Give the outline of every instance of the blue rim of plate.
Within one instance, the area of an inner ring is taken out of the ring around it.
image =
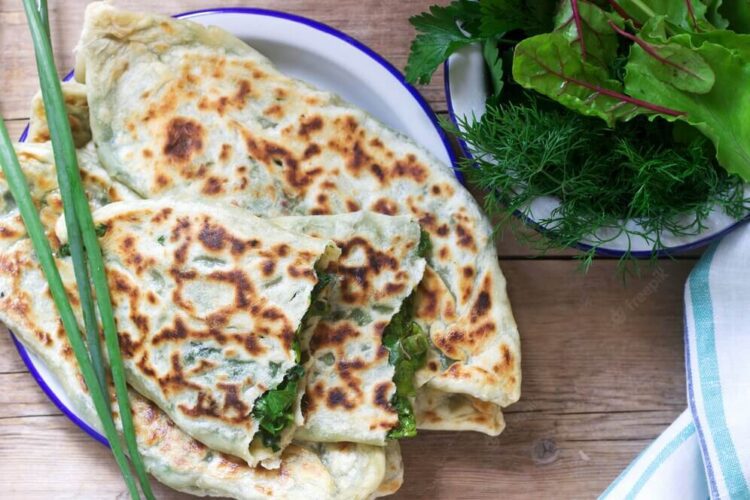
[[[671,257],[677,254],[704,247],[713,241],[721,238],[750,220],[750,214],[744,218],[737,221],[718,232],[693,242],[658,250],[654,253],[650,251],[633,251],[628,254],[636,259],[650,259],[654,255],[658,257]],[[450,87],[450,76],[449,61],[446,60],[443,65],[444,73],[444,89],[449,117],[454,126],[458,127],[458,120],[453,105]],[[544,235],[549,233],[548,229],[521,212],[517,210],[512,214],[529,227]],[[621,258],[626,256],[629,252],[602,247],[597,247],[594,252],[599,256]],[[464,139],[456,138],[460,149],[463,155],[470,160],[474,159]],[[582,242],[578,242],[570,247],[586,252],[592,250],[593,246]],[[457,176],[467,188],[462,176]],[[454,159],[454,170],[458,171],[456,162]]]
[[[437,117],[418,90],[408,83],[400,71],[375,51],[356,39],[328,25],[299,15],[267,9],[238,7],[204,9],[185,12],[171,16],[179,19],[190,18],[202,15],[217,14],[245,14],[278,18],[302,24],[332,36],[345,42],[364,53],[390,73],[410,94],[414,100],[418,103],[433,125],[441,140],[455,172],[460,174],[456,168],[456,156],[447,135],[440,126]],[[20,357],[37,383],[52,402],[62,413],[87,434],[101,444],[108,446],[108,440],[63,403],[42,377],[31,359],[27,350],[9,329],[12,339]],[[27,139],[29,129],[27,124],[18,141],[23,142]],[[75,72],[71,71],[62,80],[67,81],[73,78]]]

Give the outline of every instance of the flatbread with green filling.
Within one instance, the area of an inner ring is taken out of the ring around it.
[[[416,427],[410,399],[415,396],[414,373],[425,359],[428,345],[427,335],[408,318],[404,318],[412,293],[421,279],[426,264],[419,245],[422,235],[418,222],[406,216],[387,216],[370,212],[355,212],[342,215],[285,217],[271,219],[273,223],[291,231],[334,241],[341,250],[341,256],[326,269],[332,281],[328,301],[312,306],[318,320],[303,333],[303,351],[309,356],[307,385],[303,407],[305,422],[297,431],[297,438],[313,441],[348,441],[384,445],[387,438],[409,437],[415,435]]]
[[[430,235],[432,245],[428,261],[440,286],[417,290],[417,320],[431,338],[431,360],[420,374],[419,384],[447,393],[461,393],[501,407],[515,402],[521,393],[520,342],[498,263],[490,223],[447,165],[442,164],[420,147],[334,95],[280,74],[265,57],[225,31],[163,16],[123,11],[101,1],[89,4],[77,56],[76,79],[86,83],[93,137],[105,170],[142,196],[152,198],[173,195],[228,202],[265,216],[338,214],[362,210],[413,216]]]
[[[166,200],[142,200],[110,204],[94,212],[94,223],[103,230],[100,237],[128,383],[164,410],[181,429],[213,449],[244,458],[251,466],[261,462],[271,468],[302,420],[298,404],[304,387],[298,335],[317,283],[316,266],[325,266],[340,253],[332,242],[288,232],[240,209]],[[65,241],[63,220],[57,226],[59,240]]]
[[[130,391],[130,398],[138,447],[148,472],[161,482],[175,490],[200,496],[229,497],[244,500],[290,499],[301,500],[363,500],[392,493],[401,485],[403,470],[398,446],[387,448],[349,443],[293,443],[283,450],[278,469],[253,468],[233,456],[212,450],[183,431],[158,407],[135,391]],[[99,431],[98,417],[81,375],[29,239],[23,239],[0,252],[0,318],[32,354],[47,367],[60,384],[77,414]],[[72,283],[73,273],[70,259],[57,259],[58,267],[66,283]],[[109,388],[113,398],[112,407],[119,430],[120,426],[113,388]],[[67,287],[69,295],[76,296],[75,284]]]

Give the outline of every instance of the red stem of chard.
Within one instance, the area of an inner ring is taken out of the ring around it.
[[[697,22],[691,0],[685,0],[689,16],[696,31],[697,32],[699,32],[699,30]]]
[[[605,95],[629,104],[646,109],[653,112],[671,116],[684,116],[685,112],[675,110],[652,103],[628,96],[628,95],[581,80],[576,79],[554,70],[536,57],[531,56],[540,67],[564,81],[593,91],[598,94]]]
[[[585,62],[586,56],[586,50],[583,31],[583,26],[582,19],[580,13],[578,4],[578,0],[570,0],[573,17],[580,43],[581,53],[581,57]]]
[[[639,45],[646,53],[661,63],[666,65],[671,66],[692,76],[699,79],[703,79],[699,75],[695,73],[689,68],[674,62],[660,55],[654,46],[632,34],[620,28],[610,20],[608,22],[610,26],[615,32]]]
[[[608,0],[609,5],[613,8],[614,11],[622,17],[627,20],[631,20],[636,28],[641,28],[643,25],[634,18],[628,14],[626,10],[618,3],[614,0]]]

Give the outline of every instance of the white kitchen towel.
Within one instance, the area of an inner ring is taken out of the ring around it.
[[[726,237],[707,251],[691,273],[685,287],[685,349],[688,409],[628,467],[602,495],[602,499],[639,498],[648,499],[750,499],[750,226],[745,225]]]

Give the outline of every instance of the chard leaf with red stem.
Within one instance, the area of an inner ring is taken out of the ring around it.
[[[651,58],[651,71],[656,78],[663,82],[669,83],[678,89],[699,94],[703,94],[710,91],[715,81],[715,75],[710,65],[698,54],[691,48],[674,43],[661,44],[651,43],[630,33],[610,22],[612,29],[620,35],[633,42]]]
[[[579,48],[579,57],[588,62],[602,66],[606,66],[616,56],[618,43],[616,34],[610,29],[609,21],[621,27],[623,22],[618,18],[603,10],[594,4],[575,0],[566,0],[561,4],[555,19],[555,30],[564,34],[571,44]]]
[[[667,21],[674,29],[674,33],[687,31],[694,32],[710,31],[716,28],[706,20],[707,6],[702,0],[615,0],[619,7],[626,12],[629,17],[643,25],[655,16],[665,16]]]
[[[721,30],[696,34],[681,34],[670,37],[669,42],[690,50],[709,64],[715,76],[715,82],[709,92],[699,94],[678,88],[670,81],[664,81],[658,73],[662,69],[654,63],[654,59],[640,45],[634,45],[626,68],[625,87],[627,93],[637,98],[646,98],[661,106],[683,110],[687,112],[679,117],[665,116],[671,120],[680,119],[698,129],[714,143],[718,162],[731,173],[737,173],[746,181],[750,181],[750,96],[747,91],[750,86],[750,36]]]
[[[587,3],[578,4],[577,12],[581,19],[580,32],[573,15],[573,5],[570,1],[563,5],[556,19],[557,29],[553,32],[525,39],[516,46],[513,63],[513,79],[523,87],[534,90],[555,100],[572,110],[588,116],[599,117],[612,127],[617,120],[628,120],[639,114],[656,113],[676,116],[681,113],[676,110],[654,105],[643,99],[635,99],[623,93],[623,85],[610,70],[610,63],[617,59],[618,35],[610,28],[609,21],[618,27],[622,27],[622,20],[607,13],[595,5]],[[585,60],[582,56],[580,45],[582,39],[590,56]]]

